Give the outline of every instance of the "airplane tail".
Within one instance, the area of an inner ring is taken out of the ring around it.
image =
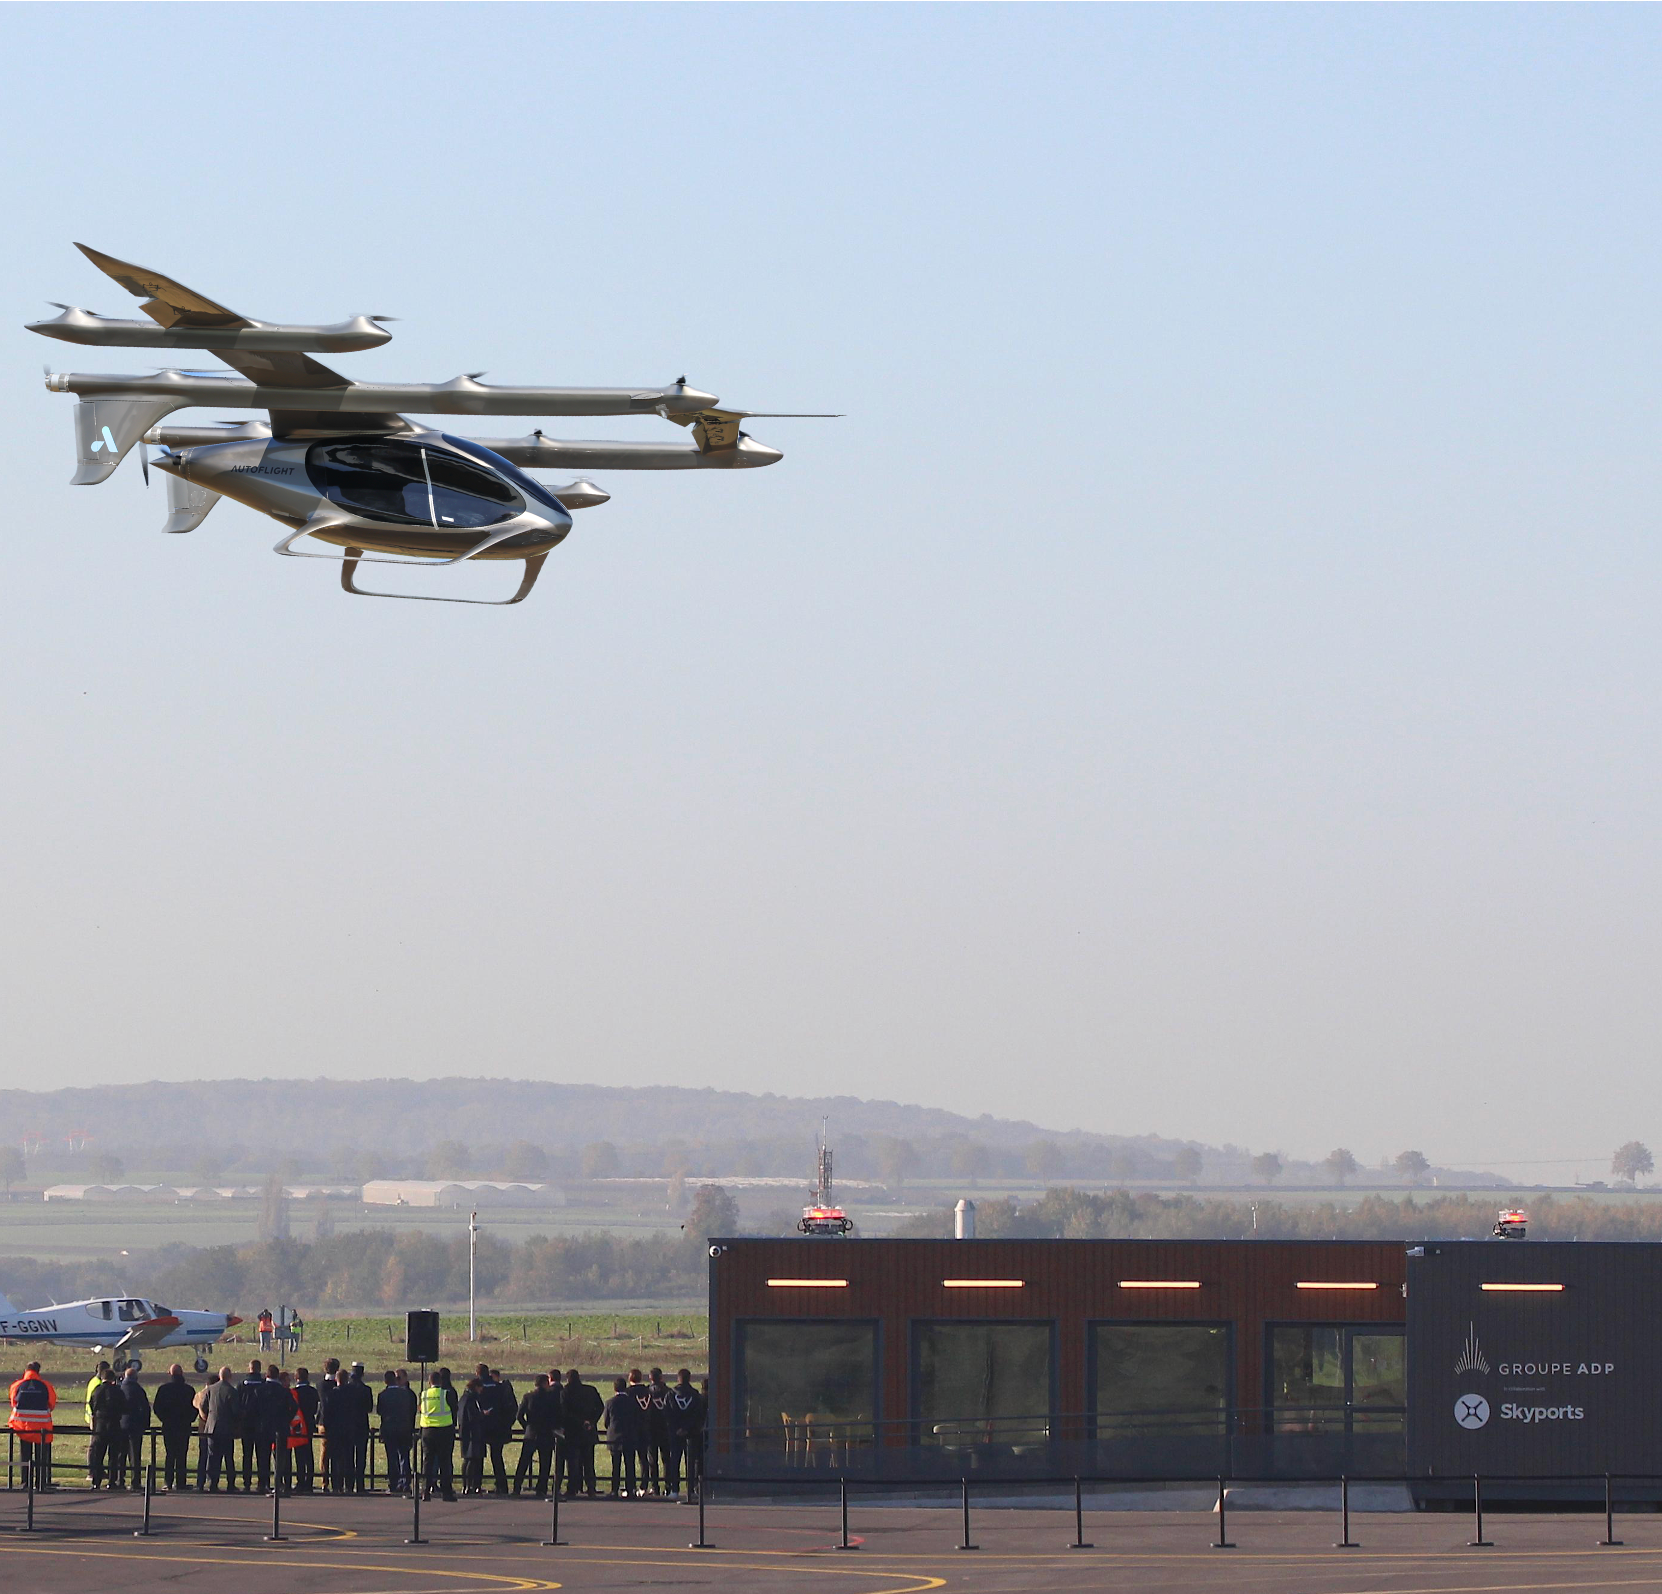
[[[0,1317],[11,1317],[16,1315],[16,1309],[4,1293],[0,1291]]]

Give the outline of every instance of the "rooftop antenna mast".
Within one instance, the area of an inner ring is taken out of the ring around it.
[[[812,1204],[806,1208],[798,1226],[799,1232],[812,1236],[842,1236],[852,1231],[854,1224],[833,1201],[833,1156],[827,1142],[826,1120],[822,1119],[821,1129],[816,1141],[816,1170]]]

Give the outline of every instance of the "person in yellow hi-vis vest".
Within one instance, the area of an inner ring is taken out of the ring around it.
[[[107,1361],[100,1361],[86,1386],[85,1397],[85,1423],[90,1432],[93,1425],[93,1416],[92,1403],[95,1392],[107,1373],[111,1371],[111,1364]]]
[[[423,1498],[430,1500],[437,1486],[444,1500],[454,1502],[457,1498],[454,1489],[454,1447],[458,1402],[450,1381],[449,1369],[440,1367],[433,1371],[419,1401],[417,1423],[424,1449]]]

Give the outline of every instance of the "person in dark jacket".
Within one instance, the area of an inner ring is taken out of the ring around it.
[[[262,1456],[266,1458],[272,1489],[284,1495],[292,1494],[292,1470],[288,1443],[295,1406],[284,1372],[274,1364],[268,1364],[266,1379],[260,1391],[261,1404],[260,1417]]]
[[[125,1450],[118,1459],[116,1471],[119,1480],[123,1475],[123,1468],[130,1468],[133,1488],[139,1489],[143,1487],[144,1441],[151,1419],[150,1401],[134,1370],[129,1366],[124,1374],[120,1389],[125,1408],[122,1419],[121,1432]]]
[[[604,1402],[598,1390],[582,1382],[579,1371],[574,1368],[568,1371],[562,1397],[564,1437],[561,1444],[562,1463],[565,1474],[567,1498],[574,1498],[585,1492],[589,1498],[597,1498],[594,1452],[599,1439],[599,1427],[604,1415]]]
[[[216,1380],[203,1390],[201,1401],[203,1440],[208,1450],[208,1492],[218,1492],[220,1472],[224,1473],[227,1493],[236,1493],[234,1445],[238,1432],[237,1409],[240,1398],[231,1368],[222,1367]]]
[[[660,1496],[666,1493],[669,1432],[667,1409],[670,1392],[660,1367],[650,1369],[648,1386],[648,1437],[650,1486],[653,1493]]]
[[[375,1393],[366,1381],[364,1364],[355,1361],[343,1387],[347,1425],[346,1436],[348,1441],[347,1484],[350,1492],[361,1495],[365,1492],[371,1420],[375,1407]]]
[[[293,1449],[292,1457],[294,1488],[297,1493],[310,1494],[314,1492],[315,1461],[311,1435],[315,1434],[317,1428],[319,1397],[318,1389],[310,1383],[309,1368],[297,1367],[293,1392],[295,1401],[305,1422],[307,1436],[303,1443]]]
[[[249,1361],[247,1373],[236,1387],[236,1410],[241,1456],[241,1471],[244,1491],[253,1492],[256,1476],[260,1493],[266,1493],[270,1487],[270,1440],[263,1426],[264,1397],[262,1392],[265,1381],[262,1361],[257,1359]]]
[[[468,1379],[460,1399],[457,1427],[457,1435],[462,1457],[462,1494],[464,1498],[479,1496],[482,1492],[483,1469],[489,1433],[494,1423],[494,1403],[488,1403],[483,1397],[481,1380],[476,1376]]]
[[[377,1399],[380,1434],[386,1458],[387,1490],[389,1494],[409,1493],[413,1486],[411,1455],[418,1404],[416,1394],[405,1384],[401,1384],[395,1372],[389,1371],[385,1375],[384,1386]]]
[[[511,1434],[514,1410],[508,1403],[510,1396],[505,1392],[499,1379],[485,1363],[476,1366],[473,1383],[477,1383],[483,1422],[486,1453],[491,1461],[497,1492],[504,1495],[508,1492],[505,1466],[502,1448],[507,1435]]]
[[[326,1371],[319,1389],[318,1419],[322,1434],[323,1493],[338,1494],[347,1492],[347,1479],[351,1449],[348,1433],[349,1422],[348,1403],[344,1381],[337,1364],[336,1372]]]
[[[630,1369],[627,1378],[627,1392],[638,1406],[641,1418],[638,1434],[639,1444],[636,1454],[636,1476],[639,1496],[644,1496],[651,1492],[659,1479],[654,1457],[650,1428],[651,1414],[651,1396],[650,1387],[639,1369]]]
[[[496,1426],[490,1449],[496,1493],[505,1497],[509,1491],[503,1448],[513,1440],[518,1401],[513,1382],[499,1369],[492,1369],[491,1376],[498,1388]]]
[[[322,1492],[331,1493],[335,1489],[338,1460],[332,1440],[329,1419],[325,1409],[332,1403],[330,1392],[337,1386],[340,1370],[338,1358],[325,1358],[320,1386],[320,1399],[322,1403],[319,1413],[319,1422],[322,1426],[322,1443],[319,1465],[322,1477]]]
[[[534,1496],[540,1500],[547,1497],[551,1467],[561,1421],[561,1401],[558,1386],[551,1387],[548,1374],[537,1373],[533,1386],[520,1403],[516,1417],[523,1431],[521,1449],[512,1489],[514,1496],[519,1496],[535,1462],[540,1470]]]
[[[190,1441],[197,1417],[194,1388],[186,1379],[181,1364],[172,1364],[168,1380],[159,1387],[153,1401],[153,1415],[162,1432],[164,1455],[164,1491],[187,1490]]]
[[[699,1390],[692,1384],[690,1370],[678,1369],[677,1384],[672,1387],[667,1405],[670,1438],[666,1487],[670,1495],[678,1493],[680,1465],[685,1461],[687,1493],[690,1500],[701,1472],[705,1402]]]
[[[109,1467],[109,1489],[122,1488],[117,1475],[125,1449],[122,1428],[127,1409],[125,1399],[112,1373],[107,1367],[87,1402],[91,1415],[92,1436],[89,1452],[89,1481],[94,1490],[105,1486],[106,1462]]]
[[[637,1493],[637,1462],[645,1430],[645,1417],[624,1377],[613,1380],[613,1394],[604,1405],[604,1433],[611,1460],[611,1498],[618,1499],[622,1487],[622,1499],[635,1498]]]

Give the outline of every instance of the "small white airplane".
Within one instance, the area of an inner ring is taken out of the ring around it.
[[[109,1354],[114,1365],[143,1369],[139,1351],[195,1346],[195,1370],[200,1374],[210,1367],[204,1350],[242,1320],[236,1315],[195,1310],[174,1310],[143,1298],[99,1298],[21,1311],[0,1293],[0,1341],[42,1341]]]

